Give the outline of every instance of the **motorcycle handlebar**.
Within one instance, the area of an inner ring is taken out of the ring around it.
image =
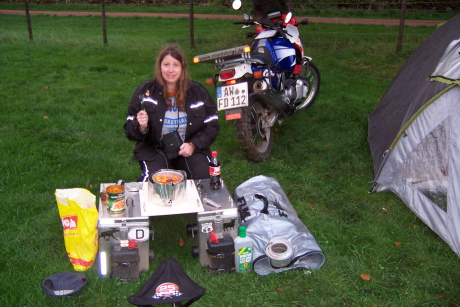
[[[233,24],[241,24],[249,26],[250,25],[259,25],[273,29],[283,28],[283,21],[279,21],[277,22],[265,19],[261,19],[258,21],[251,19],[247,20],[241,21],[234,21]],[[307,25],[309,23],[308,19],[304,19],[299,22],[296,23],[295,26],[303,25]]]
[[[246,20],[244,21],[237,21],[233,22],[233,24],[237,24],[250,25],[255,25],[255,21],[253,20]]]
[[[303,20],[297,23],[296,22],[296,26],[301,25],[307,25],[309,23],[308,19],[303,19]]]

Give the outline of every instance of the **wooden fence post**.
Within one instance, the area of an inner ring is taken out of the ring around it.
[[[401,10],[399,27],[398,34],[398,38],[397,42],[396,53],[400,53],[402,50],[403,39],[404,33],[405,17],[406,19],[407,4],[406,0],[404,0],[402,4]]]
[[[195,46],[194,45],[194,21],[193,4],[193,0],[190,0],[189,9],[190,30],[190,47],[192,50]]]
[[[107,39],[106,19],[105,10],[105,6],[103,3],[101,6],[102,23],[103,41],[104,45],[106,45],[108,44]]]
[[[25,12],[27,24],[29,37],[30,40],[33,41],[33,35],[31,23],[28,4],[26,1],[25,6]]]

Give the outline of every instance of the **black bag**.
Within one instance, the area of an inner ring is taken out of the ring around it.
[[[163,146],[163,150],[165,154],[168,159],[173,159],[178,157],[179,155],[180,146],[181,146],[183,142],[177,129],[174,131],[166,134],[162,136],[161,142]]]
[[[154,273],[136,294],[128,297],[128,302],[134,305],[141,306],[149,306],[159,304],[175,304],[175,306],[188,306],[202,297],[205,293],[206,289],[196,284],[184,271],[175,258],[168,258],[162,261]]]
[[[131,281],[139,279],[139,267],[140,257],[138,249],[130,249],[127,247],[122,247],[118,244],[112,246],[111,255],[111,264],[112,268],[111,277],[113,278],[117,278],[121,281]]]
[[[224,235],[222,239],[219,239],[219,243],[214,243],[208,238],[207,244],[207,248],[206,252],[209,258],[210,262],[208,266],[208,272],[218,274],[223,273],[227,273],[235,271],[234,252],[235,254],[234,243],[233,238],[229,235]]]

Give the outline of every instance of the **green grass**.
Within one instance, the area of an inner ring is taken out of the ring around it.
[[[179,43],[190,59],[194,55],[243,44],[245,31],[235,25],[223,30],[222,21],[196,20],[196,49],[189,50],[188,19],[173,20],[156,18],[108,18],[108,45],[103,47],[99,18],[33,16],[34,40],[30,43],[23,16],[1,16],[0,20],[0,98],[2,110],[0,114],[0,190],[2,210],[0,217],[0,301],[3,306],[130,306],[126,299],[141,287],[164,258],[175,257],[194,281],[207,289],[205,296],[194,304],[203,306],[459,306],[460,266],[458,256],[394,195],[388,193],[368,194],[374,174],[367,138],[367,117],[374,108],[407,57],[434,29],[430,27],[407,27],[403,54],[394,54],[397,27],[323,24],[314,24],[301,28],[306,53],[312,56],[322,75],[322,90],[312,108],[300,112],[289,118],[276,131],[275,144],[271,157],[262,163],[254,164],[244,159],[237,145],[233,123],[221,120],[222,129],[212,149],[219,151],[222,165],[222,176],[231,191],[252,176],[263,175],[277,178],[301,219],[315,237],[326,257],[326,264],[318,271],[291,271],[267,276],[231,274],[210,275],[191,254],[192,241],[186,236],[185,225],[191,220],[186,216],[173,216],[151,219],[156,238],[151,243],[156,257],[149,271],[142,273],[140,281],[124,283],[98,277],[96,265],[86,272],[88,283],[80,295],[58,299],[46,296],[40,286],[43,279],[53,274],[73,269],[66,255],[54,191],[61,188],[84,187],[97,196],[100,183],[137,179],[139,166],[131,159],[134,144],[126,139],[123,129],[127,105],[135,87],[152,75],[154,56],[165,43]],[[201,82],[216,73],[211,64],[189,65],[194,79]],[[361,274],[370,275],[370,281],[362,280]],[[184,240],[184,247],[177,242]]]

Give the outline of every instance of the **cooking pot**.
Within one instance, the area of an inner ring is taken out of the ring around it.
[[[162,169],[152,174],[152,180],[154,187],[155,192],[159,195],[163,202],[164,206],[171,206],[183,202],[185,198],[186,182],[186,173],[180,170],[166,169]]]

